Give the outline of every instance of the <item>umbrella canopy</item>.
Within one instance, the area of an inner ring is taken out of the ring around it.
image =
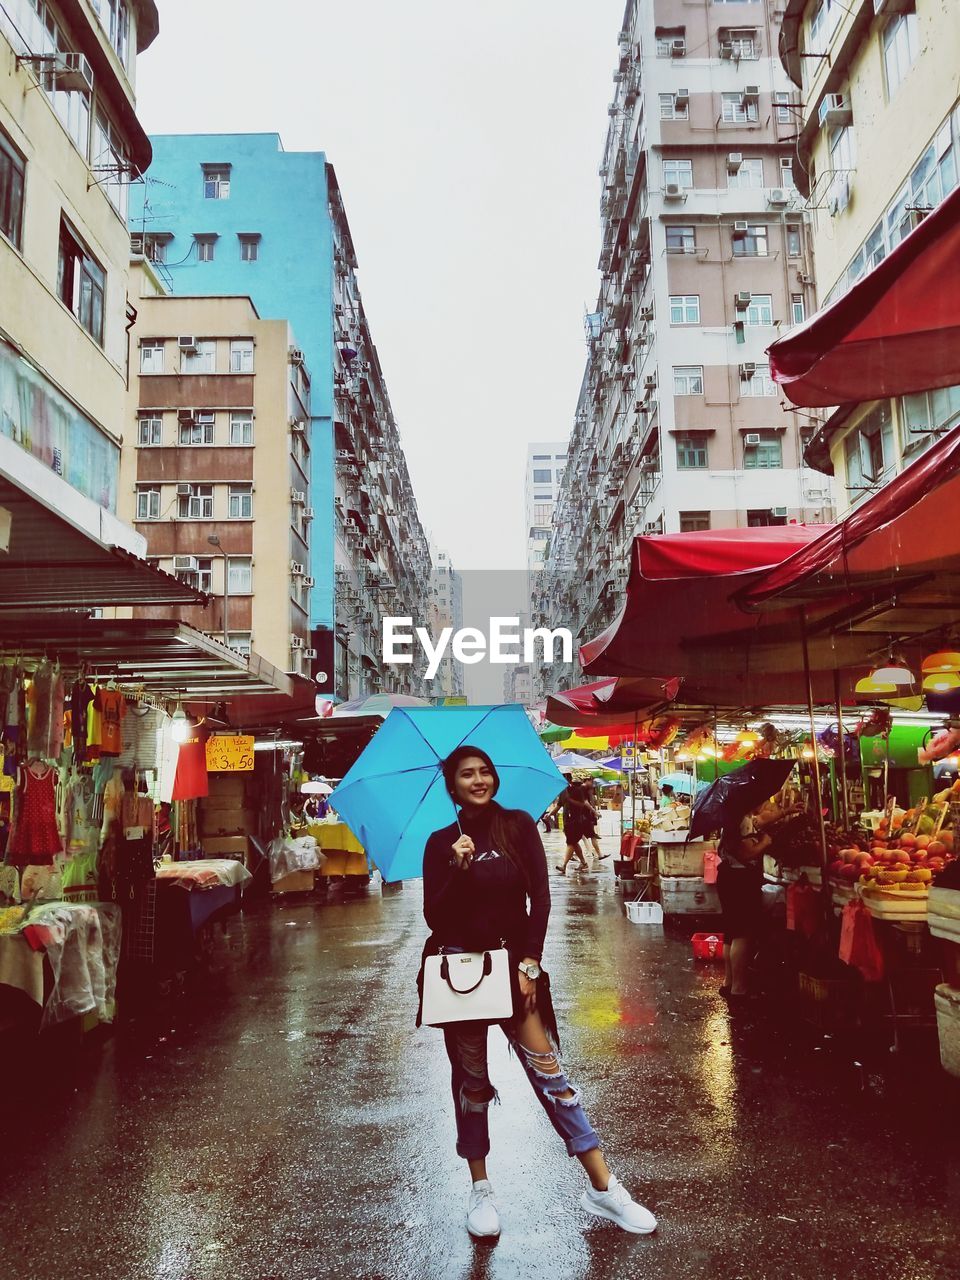
[[[782,788],[794,765],[794,760],[757,759],[717,779],[696,798],[691,818],[689,838],[696,839],[708,836],[728,825],[739,820]]]
[[[333,788],[328,782],[320,780],[309,780],[302,783],[300,787],[300,793],[307,795],[315,795],[326,796],[332,794]]]
[[[611,771],[602,762],[594,760],[571,751],[567,751],[553,757],[553,763],[560,771],[574,771],[589,772],[598,776]]]
[[[457,812],[445,788],[440,764],[455,748],[466,743],[483,749],[493,760],[502,783],[496,800],[506,808],[522,809],[537,819],[566,784],[539,740],[522,706],[516,705],[394,709],[332,795],[330,802],[366,849],[387,882],[421,875],[424,848],[429,834],[454,822]]]
[[[429,707],[430,703],[425,699],[409,695],[380,693],[365,695],[341,703],[332,710],[332,718],[375,716],[386,719],[395,707]]]
[[[692,775],[680,772],[661,775],[658,781],[658,787],[662,789],[667,784],[678,793],[692,796],[695,790],[700,791],[706,788],[709,784],[697,781]]]
[[[768,350],[772,374],[794,405],[813,407],[867,401],[960,384],[960,188],[928,215],[884,260],[836,302],[775,343]]]
[[[548,724],[541,727],[538,731],[538,735],[542,742],[549,744],[563,741],[571,736],[571,730],[567,727]]]
[[[648,771],[645,765],[639,762],[633,763],[624,761],[622,756],[618,755],[613,755],[598,762],[604,768],[621,772],[637,772],[644,773]]]
[[[576,728],[595,729],[608,732],[631,733],[637,719],[643,720],[652,712],[676,696],[679,681],[666,681],[656,677],[623,681],[613,678],[598,680],[549,696],[547,702],[547,717],[552,723]],[[611,703],[607,700],[615,697],[616,701]]]

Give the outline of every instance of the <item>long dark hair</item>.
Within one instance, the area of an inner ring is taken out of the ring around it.
[[[495,799],[491,799],[489,805],[491,816],[490,834],[494,845],[511,863],[519,873],[529,895],[530,883],[524,860],[521,853],[522,843],[518,820],[523,811],[503,808]],[[464,759],[473,757],[482,759],[494,777],[494,796],[500,788],[500,778],[494,762],[483,749],[463,744],[448,755],[442,763],[442,770],[448,794],[456,805],[455,784],[456,771]]]

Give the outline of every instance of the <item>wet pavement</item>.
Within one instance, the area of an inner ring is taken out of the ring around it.
[[[262,904],[230,922],[209,966],[180,997],[64,1057],[49,1057],[3,1091],[0,1275],[23,1280],[92,1277],[102,1280],[305,1280],[317,1278],[503,1280],[644,1277],[654,1280],[945,1279],[960,1276],[960,1095],[937,1062],[935,1036],[921,1036],[907,1054],[865,1056],[808,1030],[776,1003],[732,1018],[716,991],[720,969],[692,963],[688,933],[627,923],[608,860],[594,873],[553,878],[554,906],[544,962],[551,972],[568,1074],[580,1086],[615,1173],[661,1220],[655,1237],[632,1237],[578,1207],[584,1180],[578,1161],[569,1160],[498,1033],[491,1032],[491,1072],[503,1105],[491,1110],[491,1174],[504,1222],[499,1244],[474,1244],[462,1226],[469,1180],[455,1150],[447,1065],[439,1031],[415,1029],[414,978],[424,935],[419,884],[342,900]]]

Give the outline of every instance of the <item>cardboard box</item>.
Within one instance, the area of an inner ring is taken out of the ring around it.
[[[299,871],[288,874],[272,884],[272,893],[277,894],[300,892],[311,892],[314,888],[314,871]]]
[[[241,861],[245,861],[247,853],[247,839],[245,835],[227,835],[229,836],[211,837],[204,836],[201,842],[205,857],[226,858],[234,858]]]
[[[247,775],[241,774],[215,774],[208,774],[209,796],[211,800],[242,802],[245,792]]]
[[[224,810],[202,811],[199,818],[201,836],[236,835],[257,830],[257,814],[249,810]]]

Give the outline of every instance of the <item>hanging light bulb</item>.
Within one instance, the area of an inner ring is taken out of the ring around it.
[[[689,762],[692,758],[691,754],[685,750],[681,750],[676,753],[675,758],[677,762]]]
[[[184,743],[189,735],[190,721],[179,700],[177,706],[171,718],[171,734],[173,741],[179,744]]]
[[[760,741],[760,737],[758,733],[746,727],[745,727],[737,734],[736,741],[744,745],[755,745]]]
[[[815,755],[813,747],[809,745],[804,746],[801,753],[804,760],[813,760]]]

